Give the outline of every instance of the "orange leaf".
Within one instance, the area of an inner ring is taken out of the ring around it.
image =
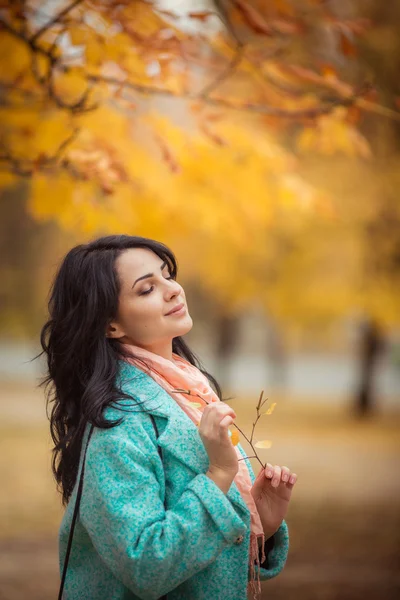
[[[349,123],[353,124],[357,123],[360,119],[361,115],[361,109],[356,106],[350,106],[347,111],[346,121]]]
[[[270,448],[272,445],[272,441],[268,440],[264,440],[256,443],[255,446],[257,448],[265,448],[263,449]]]
[[[225,146],[227,145],[225,140],[221,137],[211,130],[205,122],[200,123],[200,130],[209,138],[215,143],[220,146]]]
[[[337,72],[333,65],[329,64],[325,64],[321,66],[321,72],[324,77],[333,77],[337,78]]]
[[[188,15],[190,18],[197,19],[201,21],[205,21],[209,16],[213,15],[213,13],[209,11],[203,11],[201,12],[189,12]]]
[[[171,171],[176,173],[180,171],[180,166],[165,141],[158,135],[154,135],[160,147],[162,154],[163,160],[165,160]]]
[[[273,30],[284,35],[290,35],[299,33],[303,30],[300,24],[296,22],[282,19],[274,19],[271,23],[271,30]]]
[[[342,33],[340,35],[340,44],[342,51],[345,56],[356,56],[357,54],[357,49],[354,43],[350,40],[348,36]]]
[[[249,26],[257,33],[268,35],[273,35],[273,30],[268,24],[262,16],[254,7],[250,5],[244,0],[236,0],[235,3],[236,6]]]
[[[231,432],[231,441],[234,446],[235,446],[239,443],[240,439],[239,433],[235,428],[235,430]]]

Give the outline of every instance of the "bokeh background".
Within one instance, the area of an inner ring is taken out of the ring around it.
[[[291,534],[291,552],[281,576],[263,584],[263,598],[322,600],[390,600],[400,597],[399,431],[400,369],[400,3],[375,0],[201,0],[119,1],[7,0],[0,3],[0,325],[0,481],[0,599],[54,599],[59,585],[57,532],[63,509],[51,473],[51,442],[43,390],[38,386],[45,367],[38,355],[40,330],[46,318],[48,291],[61,258],[74,245],[108,233],[137,234],[163,241],[175,251],[195,326],[186,339],[205,365],[218,379],[243,431],[250,435],[260,391],[276,409],[257,423],[255,438],[272,440],[272,448],[258,451],[264,460],[289,467],[299,475],[287,520]]]

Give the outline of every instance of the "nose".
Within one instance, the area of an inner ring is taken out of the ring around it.
[[[182,286],[175,280],[169,280],[168,282],[170,285],[168,291],[168,296],[171,297],[179,295],[183,290]]]

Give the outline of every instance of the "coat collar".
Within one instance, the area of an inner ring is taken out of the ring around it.
[[[164,429],[158,439],[158,445],[167,453],[171,453],[178,460],[197,474],[206,473],[209,466],[209,459],[197,427],[176,402],[165,390],[148,375],[133,365],[121,361],[120,368],[121,383],[124,390],[143,402],[143,409],[155,416],[163,418],[167,421]],[[239,507],[245,512],[250,513],[249,509],[234,481],[227,494],[230,501]]]

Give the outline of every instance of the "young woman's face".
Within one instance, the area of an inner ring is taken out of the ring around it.
[[[107,336],[117,338],[122,342],[130,343],[162,355],[170,354],[173,337],[182,336],[191,330],[193,323],[187,308],[184,290],[177,281],[170,279],[170,273],[167,264],[157,255],[148,249],[134,248],[123,252],[116,261],[116,267],[121,287],[118,311],[116,319],[111,322],[107,330]],[[179,312],[168,314],[173,309],[183,304],[183,308]]]

